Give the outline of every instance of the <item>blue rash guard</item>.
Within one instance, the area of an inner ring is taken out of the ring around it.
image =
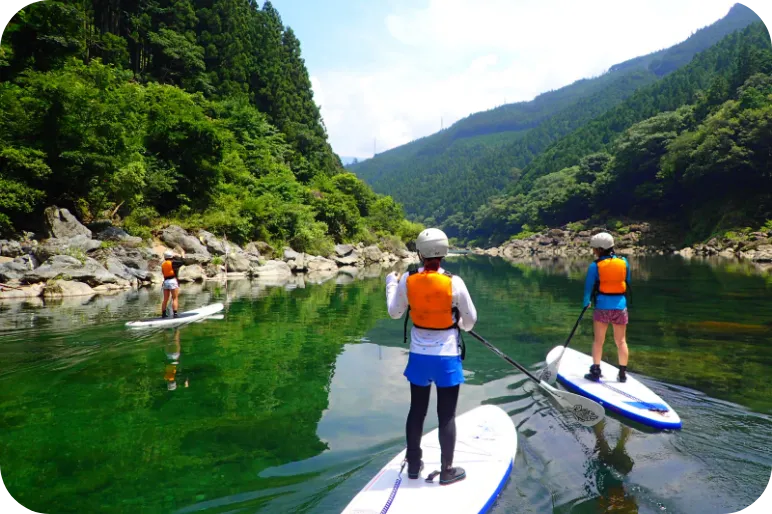
[[[606,295],[599,293],[597,294],[595,309],[606,310],[623,310],[627,308],[627,298],[623,295]],[[589,267],[585,282],[583,307],[590,304],[592,295],[596,284],[599,280],[599,276],[597,264],[594,261]],[[625,257],[616,257],[624,260],[627,268],[626,280],[629,288],[631,275],[629,263]],[[611,258],[610,256],[603,256],[599,260]]]

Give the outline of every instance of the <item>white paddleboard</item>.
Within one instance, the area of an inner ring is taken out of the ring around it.
[[[433,471],[440,469],[440,450],[437,428],[422,437],[424,469],[418,479],[408,479],[406,465],[401,474],[401,481],[391,499],[405,455],[405,449],[379,471],[376,475],[353,499],[344,510],[342,514],[425,514],[437,512],[459,514],[487,512],[493,505],[512,471],[517,447],[517,435],[515,427],[509,415],[499,407],[492,405],[483,405],[456,417],[457,437],[453,465],[463,467],[467,475],[464,480],[445,486],[439,485],[439,477],[435,477],[431,484],[424,479]]]
[[[617,381],[618,368],[606,362],[601,361],[601,381],[595,382],[584,378],[593,362],[592,357],[567,347],[558,367],[558,381],[570,390],[594,400],[613,412],[648,426],[659,429],[681,429],[682,425],[680,417],[666,402],[649,388],[627,373],[627,380],[624,384]],[[550,351],[546,360],[548,365],[560,357],[563,346],[557,346]]]
[[[180,313],[177,318],[170,317],[166,318],[159,317],[145,320],[127,322],[126,326],[132,328],[145,328],[171,326],[196,321],[212,315],[224,309],[223,303],[216,303],[193,310]]]

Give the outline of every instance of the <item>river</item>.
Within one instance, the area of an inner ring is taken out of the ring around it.
[[[223,318],[166,330],[130,331],[123,324],[158,311],[159,291],[144,290],[88,300],[70,299],[49,305],[34,302],[0,303],[0,467],[6,487],[24,506],[38,512],[214,513],[237,512],[340,512],[369,479],[402,448],[410,391],[402,374],[408,355],[402,340],[402,322],[387,318],[383,277],[281,287],[244,280],[182,288],[181,311],[221,300],[227,305]],[[677,512],[707,514],[739,511],[760,496],[769,481],[772,464],[772,386],[769,381],[772,352],[769,307],[772,296],[772,279],[740,264],[714,264],[667,257],[634,259],[629,331],[630,371],[667,401],[682,416],[683,431],[654,432],[610,416],[596,429],[583,428],[562,413],[523,375],[468,336],[459,414],[485,402],[499,405],[509,413],[517,427],[519,442],[515,470],[493,509],[493,513]],[[448,259],[446,267],[464,278],[480,314],[476,331],[533,372],[542,369],[548,349],[563,342],[580,311],[586,260],[515,264],[496,258],[466,256]],[[592,336],[590,317],[585,318],[571,346],[589,354]],[[609,336],[603,357],[615,364],[615,348]],[[436,428],[434,393],[425,430]]]

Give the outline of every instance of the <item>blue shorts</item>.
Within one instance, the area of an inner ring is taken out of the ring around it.
[[[408,363],[404,372],[409,382],[417,386],[429,386],[433,382],[439,387],[452,387],[460,384],[464,382],[462,363],[460,356],[440,356],[416,354],[411,352],[409,355]]]

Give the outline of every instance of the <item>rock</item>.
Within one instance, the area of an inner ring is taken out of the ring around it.
[[[681,256],[688,259],[692,258],[695,254],[695,253],[694,249],[690,247],[687,247],[677,251],[676,253]]]
[[[772,262],[772,245],[761,245],[756,249],[752,258],[753,261],[766,263],[767,262]]]
[[[107,250],[107,256],[113,256],[126,266],[133,269],[146,271],[150,269],[150,260],[160,266],[160,259],[149,249],[140,247],[140,248],[113,247]],[[96,251],[96,255],[100,254]]]
[[[211,261],[211,257],[209,253],[204,254],[198,253],[187,253],[181,257],[182,262],[187,266],[192,265],[203,265]]]
[[[36,258],[30,255],[25,255],[23,256],[17,257],[9,262],[0,265],[0,281],[5,282],[15,280],[19,280],[27,273],[35,269],[39,264]]]
[[[266,258],[271,259],[276,256],[276,250],[272,246],[267,243],[260,241],[255,242],[250,242],[245,248],[245,252],[261,256],[265,256]]]
[[[149,281],[151,273],[145,270],[137,269],[129,267],[116,257],[110,257],[106,260],[105,265],[107,271],[113,274],[118,278],[129,281],[136,279],[143,281]]]
[[[564,231],[560,229],[550,229],[547,234],[551,237],[556,238],[562,238],[566,235]]]
[[[270,260],[263,265],[252,268],[252,272],[259,277],[284,278],[292,277],[292,272],[289,266],[286,262],[278,260]]]
[[[185,265],[180,268],[178,274],[178,280],[181,282],[199,282],[204,280],[205,274],[203,269],[200,265],[196,264],[189,265]]]
[[[83,262],[73,257],[61,255],[57,255],[47,260],[38,268],[31,272],[29,272],[21,279],[26,283],[34,283],[46,281],[59,277],[69,280],[75,280],[88,283],[89,285],[94,286],[106,283],[115,283],[119,280],[116,276],[109,272],[98,262],[91,258],[85,258]]]
[[[44,214],[45,218],[44,221],[49,238],[59,238],[66,239],[81,235],[89,239],[92,237],[92,232],[78,221],[67,209],[60,209],[57,207],[53,206],[45,209]]]
[[[95,294],[94,290],[86,283],[76,281],[60,280],[53,280],[48,283],[43,290],[43,296],[46,298],[56,298],[78,296],[91,296]]]
[[[337,256],[342,257],[348,256],[350,254],[354,251],[354,246],[349,244],[339,244],[335,246],[335,252]]]
[[[228,272],[246,272],[250,269],[252,262],[245,253],[229,253],[226,260],[227,268],[226,268]]]
[[[726,258],[731,258],[735,257],[735,254],[733,250],[728,248],[719,252],[719,256]]]
[[[102,295],[112,295],[117,294],[130,288],[130,286],[114,284],[104,284],[93,288],[94,293]]]
[[[170,225],[163,230],[160,236],[161,240],[172,248],[178,246],[186,252],[194,253],[198,254],[209,255],[207,248],[195,237],[190,235],[183,229],[176,225]]]
[[[0,240],[0,256],[14,258],[25,254],[26,252],[22,250],[22,245],[18,241]]]
[[[212,278],[217,277],[224,273],[224,266],[216,264],[209,262],[204,269],[207,278]]]
[[[101,241],[111,241],[118,242],[132,246],[137,246],[141,245],[143,241],[141,237],[132,236],[122,229],[114,226],[110,226],[98,233],[95,237]]]
[[[10,257],[0,256],[0,265],[10,262],[13,262],[14,258]]]
[[[337,271],[338,267],[335,261],[321,257],[313,257],[307,261],[306,265],[309,272],[309,274],[315,272],[333,271]]]
[[[0,300],[32,298],[38,297],[42,294],[45,284],[40,283],[29,286],[24,286],[17,288],[4,290],[0,290]]]
[[[216,237],[215,235],[207,231],[201,230],[198,233],[199,242],[200,240],[205,246],[209,253],[216,255],[224,255],[226,252],[226,248],[224,242]]]
[[[295,251],[289,247],[285,247],[283,250],[283,260],[285,261],[302,259],[302,254]]]
[[[359,260],[358,256],[354,255],[348,255],[350,256],[341,257],[337,256],[333,258],[334,262],[341,266],[355,266]]]
[[[382,253],[380,249],[375,245],[371,245],[363,249],[362,253],[364,257],[365,263],[376,263],[380,262],[382,257]]]
[[[56,238],[49,239],[37,246],[33,251],[36,258],[40,261],[45,261],[54,256],[59,255],[68,255],[85,256],[86,253],[101,248],[101,242],[81,235],[66,239]]]
[[[329,270],[313,270],[315,271],[310,271],[305,275],[304,280],[313,284],[321,284],[330,280],[337,276],[337,271]]]

